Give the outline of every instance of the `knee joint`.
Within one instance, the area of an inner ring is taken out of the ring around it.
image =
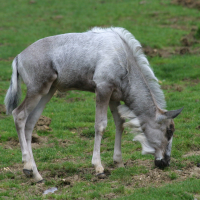
[[[107,126],[107,121],[101,121],[101,122],[95,125],[96,132],[97,131],[101,133],[105,133],[104,132]]]
[[[19,113],[17,115],[15,109],[12,113],[13,115],[14,121],[17,126],[19,126],[23,123],[25,119],[25,115],[24,111],[22,111]]]

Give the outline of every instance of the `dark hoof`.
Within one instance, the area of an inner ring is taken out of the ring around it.
[[[39,181],[38,180],[37,184],[44,183],[45,181],[45,179],[43,179]]]
[[[96,175],[99,179],[105,179],[106,177],[107,176],[103,173],[100,173]]]
[[[197,167],[200,167],[200,163],[197,163]]]
[[[33,175],[33,170],[31,170],[23,169],[23,173],[25,174],[27,178],[31,178]]]

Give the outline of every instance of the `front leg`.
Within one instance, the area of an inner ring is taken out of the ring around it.
[[[111,94],[112,94],[112,86],[111,88],[108,84],[102,83],[103,84],[98,84],[96,88],[96,107],[95,126],[95,140],[93,153],[92,162],[95,168],[96,174],[102,174],[104,171],[104,169],[101,163],[100,153],[100,149],[101,141],[103,134],[107,125],[107,110]]]
[[[122,161],[121,144],[121,139],[123,131],[123,123],[126,122],[122,119],[121,118],[118,112],[117,108],[120,104],[120,102],[112,101],[110,101],[109,104],[110,109],[113,116],[116,128],[116,133],[115,140],[114,151],[113,160],[117,167],[124,167],[123,161]]]

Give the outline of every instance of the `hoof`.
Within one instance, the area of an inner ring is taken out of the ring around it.
[[[45,183],[45,179],[43,179],[39,181],[38,180],[37,184],[44,183]]]
[[[33,175],[33,170],[31,170],[23,169],[23,173],[25,174],[27,178],[31,178]]]
[[[107,176],[103,173],[100,173],[96,175],[99,179],[105,179],[106,177]]]
[[[123,163],[121,163],[123,162],[119,163],[115,161],[114,160],[114,165],[118,168],[124,168],[125,167]]]

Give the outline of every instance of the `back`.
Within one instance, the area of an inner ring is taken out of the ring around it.
[[[21,58],[28,59],[28,62],[21,60],[24,64],[23,70],[25,68],[33,72],[41,71],[45,70],[45,68],[50,66],[56,71],[58,75],[56,83],[58,88],[63,91],[64,90],[74,89],[94,91],[94,85],[93,81],[102,81],[100,80],[94,80],[95,74],[99,73],[98,74],[98,79],[116,80],[116,76],[123,75],[126,70],[119,65],[125,65],[126,59],[126,54],[124,49],[124,45],[120,37],[116,33],[112,31],[108,32],[97,33],[90,31],[83,33],[73,33],[65,34],[54,36],[49,37],[39,40],[31,45],[20,54]],[[37,73],[32,73],[32,76],[36,76]]]

